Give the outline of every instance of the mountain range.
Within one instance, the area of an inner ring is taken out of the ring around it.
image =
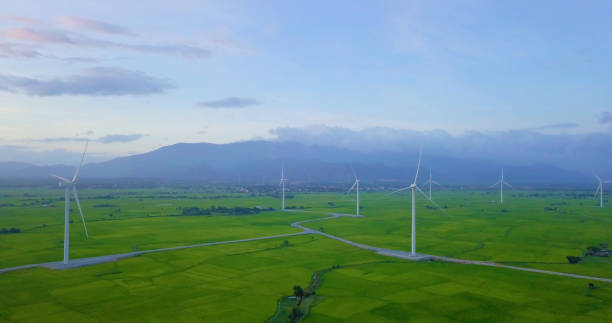
[[[147,153],[118,158],[100,163],[86,163],[81,170],[81,178],[89,180],[102,179],[132,179],[170,181],[186,181],[251,184],[273,184],[279,181],[281,166],[285,169],[286,177],[295,184],[313,182],[349,182],[353,180],[352,167],[364,183],[405,183],[413,180],[419,152],[413,151],[400,152],[388,151],[365,152],[328,146],[310,145],[292,142],[258,141],[247,141],[227,144],[195,143],[180,143],[163,147]],[[497,181],[504,167],[507,182],[519,185],[589,185],[595,183],[592,175],[545,164],[519,165],[505,165],[481,159],[460,158],[429,154],[424,150],[420,179],[425,182],[431,168],[435,180],[446,185],[489,185]],[[0,162],[0,180],[24,179],[53,181],[48,174],[71,177],[76,166],[62,165],[39,166],[18,162]]]

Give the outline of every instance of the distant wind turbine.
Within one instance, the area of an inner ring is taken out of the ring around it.
[[[63,261],[66,265],[69,261],[69,228],[70,202],[70,192],[72,191],[74,198],[81,216],[82,222],[84,227],[86,238],[88,238],[88,234],[87,230],[76,187],[77,179],[84,160],[87,149],[88,142],[86,142],[84,151],[79,165],[75,172],[74,176],[71,180],[55,175],[50,175],[60,180],[59,186],[65,188],[65,221],[64,244],[64,259]]]
[[[287,180],[284,176],[284,165],[281,169],[281,173],[280,184],[282,192],[282,210],[285,210],[285,183]]]
[[[427,199],[439,209],[442,210],[440,206],[432,200],[416,185],[418,178],[420,167],[422,153],[422,149],[419,153],[419,156],[416,173],[413,181],[411,185],[407,187],[401,188],[391,193],[393,194],[409,189],[411,190],[411,203],[412,211],[411,234],[411,256],[416,256],[416,192],[419,192]]]
[[[597,188],[597,192],[596,190],[595,195],[596,197],[599,192],[600,195],[600,208],[603,208],[603,192],[604,184],[611,183],[612,183],[612,181],[603,181],[599,176],[595,175],[599,183],[598,187]]]
[[[432,172],[430,167],[429,177],[428,181],[427,181],[424,183],[429,185],[429,200],[432,200],[432,184],[434,184],[440,186],[440,184],[432,179]]]
[[[356,192],[356,215],[359,216],[360,216],[360,207],[359,202],[360,204],[359,197],[359,181],[353,168],[351,167],[355,181],[354,183],[349,190],[347,190],[346,194],[350,193],[354,188]]]
[[[503,190],[504,186],[505,185],[511,188],[514,188],[509,183],[505,182],[504,177],[504,172],[503,167],[501,173],[501,178],[499,181],[489,187],[495,187],[496,185],[500,185],[500,204],[503,204],[504,200]]]

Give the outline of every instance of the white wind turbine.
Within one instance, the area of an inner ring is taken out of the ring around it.
[[[419,156],[417,168],[414,180],[412,184],[407,187],[401,188],[391,193],[392,194],[409,189],[411,190],[412,213],[411,230],[411,256],[416,256],[416,192],[419,192],[427,199],[439,209],[442,210],[439,205],[432,200],[416,185],[420,168],[421,159],[422,151],[420,151]]]
[[[285,210],[285,183],[287,180],[284,176],[284,165],[281,169],[281,173],[280,184],[282,192],[282,210]]]
[[[59,186],[65,188],[65,221],[64,244],[64,259],[63,261],[66,265],[69,261],[69,229],[70,221],[69,217],[70,213],[70,192],[72,191],[75,200],[81,217],[85,232],[86,238],[88,238],[88,234],[83,214],[77,192],[76,188],[76,184],[77,178],[84,160],[87,148],[88,143],[86,142],[85,148],[80,163],[71,181],[67,179],[56,175],[50,175],[60,180]]]
[[[432,178],[432,172],[430,167],[429,177],[428,181],[427,181],[424,183],[429,185],[429,200],[432,200],[432,184],[434,184],[440,186],[440,184],[434,180]]]
[[[359,197],[359,181],[353,168],[351,167],[355,181],[353,185],[351,187],[345,194],[346,194],[350,193],[354,188],[356,192],[356,215],[359,216],[360,216],[360,207],[359,202],[360,204]]]
[[[595,191],[595,196],[597,196],[598,192],[600,195],[600,208],[603,208],[603,192],[604,184],[611,183],[612,183],[612,181],[603,181],[599,176],[595,175],[595,176],[599,182],[599,183],[596,193]]]
[[[513,188],[513,186],[512,186],[504,180],[504,172],[503,167],[501,173],[501,178],[499,181],[489,187],[495,187],[496,185],[500,185],[500,204],[503,204],[504,201],[503,196],[503,191],[504,185],[509,186],[507,187]]]

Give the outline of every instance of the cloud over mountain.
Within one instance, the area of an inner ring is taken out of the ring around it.
[[[610,168],[609,162],[612,158],[612,132],[599,132],[579,134],[549,134],[531,130],[514,130],[494,132],[472,131],[459,135],[453,135],[443,130],[427,131],[419,131],[379,127],[354,130],[348,128],[323,126],[322,125],[300,128],[287,127],[274,129],[269,132],[282,142],[296,142],[312,145],[332,146],[370,152],[375,151],[417,151],[422,144],[424,148],[424,154],[457,158],[486,160],[500,165],[509,164],[529,165],[534,164],[549,164],[564,168],[588,171]]]

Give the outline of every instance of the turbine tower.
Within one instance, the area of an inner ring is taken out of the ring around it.
[[[284,165],[281,169],[281,173],[280,184],[282,192],[282,206],[281,210],[285,211],[285,183],[287,180],[284,176]]]
[[[413,181],[411,185],[407,187],[401,188],[391,193],[393,194],[409,189],[411,190],[412,213],[411,230],[411,256],[416,256],[416,193],[417,191],[423,195],[427,199],[439,209],[442,210],[439,205],[432,200],[418,187],[416,183],[417,183],[420,167],[422,153],[422,149],[419,153],[419,156],[416,173]]]
[[[87,149],[88,142],[86,142],[84,151],[79,165],[75,172],[74,176],[71,180],[55,175],[50,175],[58,179],[59,179],[59,187],[64,187],[65,191],[65,221],[64,244],[64,258],[63,263],[68,265],[69,259],[69,228],[70,202],[70,192],[72,191],[73,196],[77,205],[81,217],[85,232],[86,238],[88,238],[88,234],[77,191],[76,186],[78,175],[84,160]]]
[[[355,181],[354,183],[349,190],[347,190],[346,194],[350,193],[354,188],[356,192],[356,216],[360,216],[360,207],[359,202],[360,204],[359,197],[359,181],[353,168],[351,167]]]
[[[599,183],[598,187],[597,188],[597,192],[596,190],[595,195],[596,197],[599,192],[600,195],[600,208],[603,208],[603,192],[604,184],[611,183],[612,183],[612,181],[603,181],[599,176],[595,175]]]
[[[440,186],[440,184],[432,179],[432,172],[430,167],[429,177],[428,181],[427,181],[424,183],[429,185],[429,200],[432,200],[432,184],[434,184]]]
[[[503,167],[501,173],[501,178],[499,181],[489,187],[494,187],[497,185],[501,186],[500,187],[500,204],[503,204],[504,200],[503,191],[504,185],[509,186],[507,187],[513,188],[513,186],[512,186],[504,180],[504,172]]]

